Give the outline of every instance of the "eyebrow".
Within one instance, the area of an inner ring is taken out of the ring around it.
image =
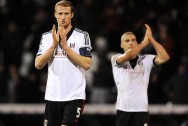
[[[125,39],[125,41],[136,40],[135,38],[131,39]]]

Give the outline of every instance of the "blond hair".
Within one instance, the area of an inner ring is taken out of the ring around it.
[[[71,2],[70,2],[66,0],[62,0],[58,2],[57,2],[54,9],[56,11],[57,6],[70,7],[71,8],[71,12],[74,12],[74,8]]]
[[[132,32],[125,32],[121,37],[121,41],[123,41],[123,38],[127,35],[134,35],[136,37],[134,33]]]

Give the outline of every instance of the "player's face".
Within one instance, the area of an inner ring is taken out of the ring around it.
[[[129,34],[131,35],[124,35],[124,36],[121,42],[121,48],[123,48],[125,50],[131,49],[137,45],[138,45],[135,35]]]
[[[59,27],[64,27],[62,26],[67,27],[70,25],[71,25],[71,20],[74,14],[71,12],[71,8],[70,7],[58,6],[57,6],[54,15],[55,13],[55,17],[57,21]]]

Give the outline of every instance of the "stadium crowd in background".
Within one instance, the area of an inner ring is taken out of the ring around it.
[[[166,85],[173,75],[178,74],[178,67],[181,63],[183,57],[186,61],[188,58],[188,53],[186,50],[188,47],[188,39],[187,35],[188,31],[188,23],[187,25],[188,16],[186,13],[188,6],[187,1],[183,4],[175,0],[170,1],[166,0],[142,0],[144,1],[136,0],[105,0],[101,1],[93,0],[84,0],[80,1],[71,1],[76,6],[75,10],[77,10],[72,24],[88,31],[93,45],[97,42],[96,40],[97,36],[102,36],[108,41],[108,52],[118,52],[119,48],[117,42],[124,31],[133,31],[137,36],[138,41],[142,40],[142,37],[144,33],[144,29],[143,25],[146,23],[152,27],[156,39],[161,42],[161,43],[170,55],[171,59],[168,63],[154,70],[151,74],[152,78],[149,87],[149,101],[157,104],[166,103],[171,100],[167,94]],[[0,102],[10,103],[14,102],[33,103],[39,103],[43,102],[43,95],[44,95],[47,72],[45,68],[42,72],[38,72],[34,67],[34,58],[36,54],[42,33],[51,29],[52,25],[55,21],[51,12],[53,9],[53,5],[58,1],[32,0],[21,0],[17,1],[11,0],[0,0],[0,80]],[[147,48],[143,50],[143,53],[149,52],[154,54],[154,50],[148,46]],[[108,88],[115,90],[111,84]],[[157,91],[152,92],[153,88],[157,88]],[[88,94],[90,94],[92,89],[88,89]],[[95,83],[93,78],[91,83],[91,84]],[[89,97],[87,97],[87,101],[89,104]],[[97,50],[94,46],[93,51]],[[111,99],[109,102],[116,101]],[[32,98],[34,94],[36,98]],[[101,68],[97,70],[100,72]],[[156,93],[158,96],[156,99]]]

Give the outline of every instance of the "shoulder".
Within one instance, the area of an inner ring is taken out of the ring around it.
[[[112,63],[116,63],[117,58],[121,55],[121,53],[117,53],[113,55],[112,54],[111,61]]]
[[[52,31],[47,31],[49,32],[45,32],[43,33],[40,41],[40,45],[42,45],[42,42],[43,44],[46,40],[50,40],[52,37]]]
[[[153,61],[155,57],[155,55],[149,54],[145,54],[140,56],[139,54],[139,57],[138,62],[143,62],[144,60],[145,63],[149,63],[153,64]]]
[[[88,35],[88,32],[80,29],[76,27],[75,28],[74,30],[77,34]]]
[[[41,35],[44,37],[51,36],[52,32],[52,30],[45,32]]]
[[[139,55],[139,59],[152,59],[156,56],[155,55],[149,54],[145,54],[143,55]]]
[[[117,57],[118,57],[123,54],[119,53],[114,53],[116,54],[112,55],[111,59]]]

